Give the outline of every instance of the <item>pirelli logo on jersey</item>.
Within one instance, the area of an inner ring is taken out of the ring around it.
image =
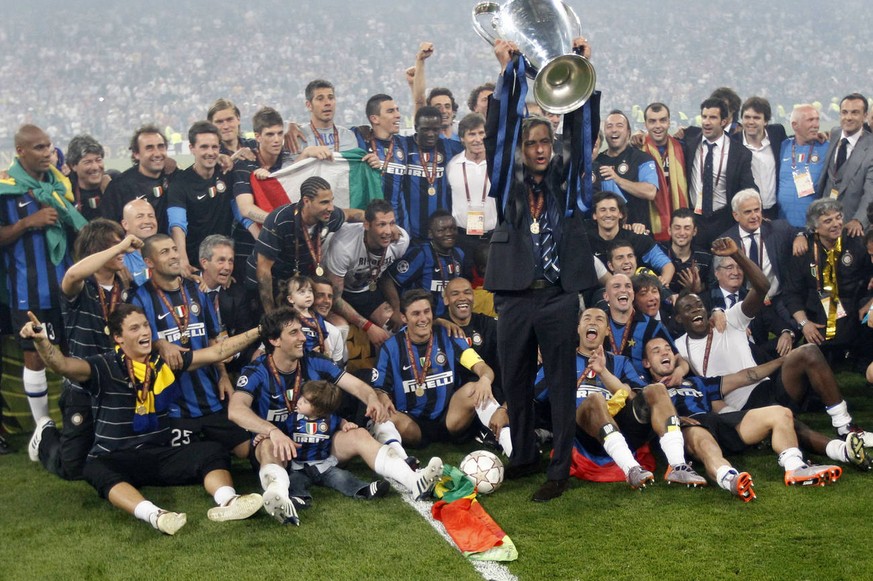
[[[418,165],[410,165],[408,171],[408,175],[415,177],[427,178],[430,174],[428,169],[427,173],[422,166]],[[439,166],[438,166],[436,170],[436,179],[442,178],[444,174],[444,168]]]
[[[384,173],[394,175],[402,176],[406,174],[406,168],[405,164],[394,163],[389,163],[385,169]]]
[[[329,439],[329,436],[327,434],[319,433],[313,434],[305,433],[301,433],[295,432],[293,435],[293,441],[297,443],[304,444],[317,444],[325,441]]]
[[[286,422],[289,416],[289,412],[286,407],[279,409],[273,409],[269,410],[265,419],[269,422],[278,423]]]
[[[428,376],[426,380],[423,384],[418,384],[414,379],[402,381],[404,393],[413,393],[419,390],[428,390],[446,386],[452,386],[455,374],[451,371],[444,372]]]
[[[676,396],[685,397],[693,397],[698,398],[703,396],[703,393],[696,389],[691,387],[681,387],[677,388],[669,388],[668,393],[671,398]]]
[[[584,399],[592,395],[599,394],[604,397],[605,400],[609,400],[612,396],[612,393],[607,389],[595,386],[585,385],[581,385],[577,387],[576,396],[577,399]]]
[[[173,328],[158,332],[158,338],[170,342],[177,342],[181,340],[182,335],[178,327],[171,327]],[[185,335],[190,338],[206,336],[206,330],[205,323],[201,322],[193,323],[187,327]]]

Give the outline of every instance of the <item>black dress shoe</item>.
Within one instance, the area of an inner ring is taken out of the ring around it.
[[[504,471],[504,479],[516,479],[535,474],[540,472],[540,461],[536,461],[531,463],[507,466]]]
[[[532,497],[532,500],[536,502],[547,502],[562,495],[569,487],[569,479],[562,479],[560,480],[548,480],[536,491]]]

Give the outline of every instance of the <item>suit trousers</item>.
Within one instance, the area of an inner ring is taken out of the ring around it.
[[[539,460],[535,435],[534,384],[537,371],[537,346],[542,356],[553,424],[553,454],[547,473],[549,480],[568,479],[575,431],[575,367],[575,353],[578,343],[577,325],[579,306],[578,292],[565,292],[559,285],[542,289],[495,293],[495,306],[498,312],[497,333],[498,353],[511,430],[513,452],[509,465],[525,465]]]

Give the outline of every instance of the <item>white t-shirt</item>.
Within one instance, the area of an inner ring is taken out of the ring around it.
[[[703,377],[720,377],[738,372],[744,369],[757,366],[751,351],[746,330],[753,319],[742,313],[742,300],[737,303],[725,311],[727,326],[723,333],[713,329],[713,337],[707,367],[703,369],[707,340],[707,336],[699,339],[690,338],[687,333],[676,340],[676,346],[681,354],[689,363],[693,372]],[[736,389],[723,398],[728,408],[722,411],[733,411],[742,409],[754,389],[760,381],[748,386]]]
[[[490,232],[496,228],[498,219],[495,199],[488,195],[488,185],[487,164],[484,159],[478,163],[467,159],[463,151],[450,160],[447,166],[447,174],[452,193],[452,213],[458,226],[466,230],[468,222],[468,209],[484,212],[484,232]],[[470,202],[467,202],[467,194],[469,190]],[[464,172],[466,168],[466,183]]]
[[[378,268],[378,273],[375,278],[378,279],[391,264],[406,253],[410,242],[408,233],[401,228],[401,235],[399,240],[388,247],[380,266],[381,256],[368,251],[364,242],[364,225],[360,223],[344,223],[333,236],[330,246],[325,250],[324,265],[327,271],[344,279],[344,292],[360,293],[369,291],[369,284],[374,270]]]

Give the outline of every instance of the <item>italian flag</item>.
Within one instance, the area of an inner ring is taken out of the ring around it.
[[[332,160],[320,160],[309,158],[302,160],[271,174],[271,177],[276,178],[286,193],[290,202],[297,202],[300,197],[300,185],[309,177],[320,176],[330,183],[335,197],[335,206],[342,208],[351,208],[364,209],[371,200],[383,198],[380,172],[360,160],[368,153],[360,147],[346,151],[334,152]]]

